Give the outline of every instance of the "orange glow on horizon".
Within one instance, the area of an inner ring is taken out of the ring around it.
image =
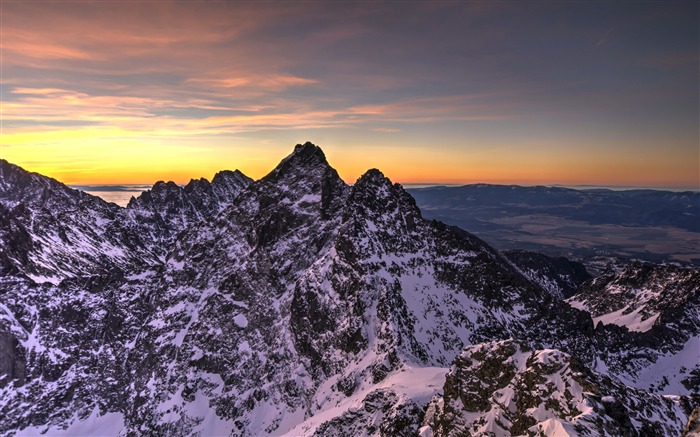
[[[587,39],[602,26],[594,14],[585,14],[578,26],[547,29],[547,39],[516,6],[506,9],[467,2],[355,4],[351,3],[275,2],[263,6],[254,2],[15,2],[3,2],[0,158],[69,184],[150,184],[163,179],[183,184],[194,178],[212,178],[217,171],[238,169],[256,180],[265,175],[300,142],[311,141],[321,146],[343,179],[351,184],[369,168],[377,168],[394,181],[406,184],[466,184],[470,183],[682,187],[700,187],[700,151],[698,147],[697,37],[697,23],[679,7],[674,20],[638,20],[625,28],[629,36],[599,46]],[[600,17],[625,21],[627,8],[614,7]],[[536,8],[537,22],[552,22],[550,8]],[[490,19],[494,29],[479,25],[482,14]],[[665,8],[648,4],[650,18]],[[403,13],[421,18],[409,27]],[[563,44],[542,44],[552,36]]]
[[[352,184],[369,168],[377,168],[394,182],[405,184],[465,184],[482,183],[516,185],[584,185],[662,187],[674,188],[694,186],[698,184],[687,177],[696,171],[694,164],[690,162],[681,172],[672,161],[666,163],[656,160],[651,166],[645,157],[630,161],[627,167],[590,158],[587,162],[579,157],[568,157],[579,166],[569,165],[563,157],[557,157],[556,164],[538,161],[536,156],[526,159],[520,156],[511,157],[476,156],[466,153],[455,153],[453,149],[440,150],[411,149],[398,152],[394,147],[365,147],[343,148],[322,146],[329,162],[346,182]],[[57,148],[53,145],[34,145],[25,149],[33,153],[16,153],[24,147],[0,147],[1,157],[28,170],[48,176],[70,185],[89,185],[152,184],[159,180],[172,181],[181,184],[204,177],[209,180],[219,171],[237,169],[255,180],[265,177],[293,148],[251,146],[235,148],[191,148],[184,145],[177,147],[156,142],[146,149],[137,141],[130,142],[121,141],[118,148],[109,141],[105,144],[93,133],[85,133],[84,138],[89,144],[82,147],[72,146],[71,154],[61,153],[51,155]],[[58,135],[54,140],[80,144],[81,134],[66,132],[64,136]],[[599,176],[595,179],[588,177],[592,172]],[[659,172],[664,166],[673,171]],[[396,159],[397,153],[401,155],[401,160]]]

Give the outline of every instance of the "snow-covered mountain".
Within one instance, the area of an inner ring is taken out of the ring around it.
[[[679,329],[654,327],[646,334],[611,325],[595,325],[578,293],[567,303],[560,297],[582,279],[576,265],[533,257],[506,257],[464,230],[424,219],[411,196],[377,170],[369,170],[351,187],[343,182],[316,145],[301,144],[268,175],[254,183],[238,172],[220,172],[211,183],[196,180],[184,187],[161,182],[123,209],[6,163],[0,176],[1,266],[0,289],[0,435],[49,433],[53,435],[418,435],[463,435],[462,430],[479,431],[487,420],[499,424],[482,429],[504,434],[517,430],[603,430],[656,436],[683,429],[698,402],[692,389],[659,391],[642,372],[643,364],[655,364],[663,376],[663,359],[680,354],[692,355]],[[38,277],[36,241],[67,229],[80,237],[81,245],[67,243],[44,274],[58,279],[47,283]],[[80,247],[99,248],[99,244],[115,244],[126,256],[92,264]],[[697,287],[688,306],[678,309],[679,320],[691,319],[697,310]],[[475,390],[481,393],[478,409],[471,409],[459,397]],[[650,412],[643,419],[630,411],[632,405]],[[90,215],[71,205],[90,204]],[[669,345],[658,340],[663,334],[676,340]],[[34,221],[15,218],[24,210]]]
[[[25,275],[37,282],[49,282],[56,283],[65,278],[103,273],[117,267],[125,271],[156,262],[149,245],[132,228],[132,223],[119,219],[122,209],[101,199],[70,188],[53,179],[35,173],[31,173],[0,159],[0,216],[2,223],[0,230],[0,271],[6,274]]]
[[[574,294],[582,283],[591,278],[583,264],[569,260],[563,257],[550,257],[546,255],[534,252],[522,250],[507,250],[502,253],[521,270],[524,276],[538,284],[559,299],[569,297]]]
[[[620,273],[610,270],[580,287],[577,294],[567,301],[573,306],[591,312],[595,323],[599,322],[623,326],[632,331],[646,332],[655,326],[669,325],[678,321],[678,313],[689,307],[698,307],[700,296],[700,273],[697,269],[668,265],[659,265],[639,261],[628,264]],[[691,317],[700,323],[700,314],[696,313]]]
[[[583,284],[576,295],[567,300],[572,306],[589,312],[600,329],[605,325],[613,332],[624,332],[629,335],[616,334],[622,338],[612,342],[628,341],[632,337],[636,346],[636,364],[627,366],[627,370],[633,374],[625,377],[633,385],[663,393],[689,394],[700,392],[700,269],[670,265],[660,265],[636,261],[629,264],[619,272],[611,270]]]
[[[126,213],[127,221],[137,223],[136,228],[139,234],[143,235],[145,240],[151,242],[153,250],[160,255],[164,256],[177,235],[189,227],[214,216],[231,204],[242,190],[252,183],[252,179],[237,171],[222,171],[216,174],[211,182],[203,178],[191,180],[188,184],[182,187],[172,182],[159,181],[151,189],[144,192],[137,198],[132,198],[127,207]]]
[[[422,434],[455,435],[609,435],[613,436],[634,435],[680,435],[683,427],[681,418],[687,416],[682,403],[673,398],[650,394],[627,386],[613,378],[590,369],[568,354],[552,349],[535,350],[512,340],[470,346],[463,351],[447,374],[443,394],[432,399],[423,421]]]

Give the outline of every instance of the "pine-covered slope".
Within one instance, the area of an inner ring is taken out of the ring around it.
[[[415,435],[423,425],[428,400],[444,391],[446,371],[457,366],[473,344],[493,344],[518,337],[518,348],[560,349],[562,356],[573,353],[581,366],[612,377],[594,380],[603,390],[616,391],[618,372],[641,390],[646,383],[639,375],[639,367],[663,355],[662,345],[615,326],[595,328],[588,312],[572,308],[555,294],[525,277],[513,263],[471,234],[422,217],[411,196],[376,170],[370,170],[352,186],[345,185],[318,147],[307,143],[298,147],[267,176],[254,183],[228,174],[208,185],[198,180],[183,188],[159,184],[116,216],[111,224],[130,230],[153,255],[149,262],[77,276],[55,284],[37,282],[8,267],[0,279],[0,418],[0,435],[40,433],[158,435]],[[683,428],[688,408],[658,406],[654,396],[647,407],[659,414],[648,422],[660,430]],[[0,235],[8,241],[33,241],[37,235],[2,226]],[[10,267],[19,266],[16,244],[5,248]],[[593,410],[590,423],[609,423],[605,409]],[[223,195],[208,197],[221,182]],[[683,396],[674,405],[693,403]]]

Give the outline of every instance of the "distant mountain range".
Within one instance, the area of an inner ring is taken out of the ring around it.
[[[185,186],[160,182],[122,208],[0,159],[0,435],[243,435],[370,436],[555,435],[688,435],[699,430],[700,398],[700,272],[698,268],[637,262],[592,278],[580,263],[521,250],[500,252],[464,229],[425,218],[413,196],[376,170],[368,170],[352,187],[344,183],[316,145],[301,144],[265,177],[255,182],[239,172],[222,171],[211,180],[194,180]]]
[[[700,191],[679,192],[648,190],[622,190],[594,189],[578,190],[566,188],[539,186],[535,187],[477,184],[457,187],[433,187],[408,189],[427,218],[433,218],[469,230],[500,249],[529,249],[557,256],[569,256],[585,260],[600,256],[612,256],[630,259],[635,258],[653,261],[673,261],[700,265]]]

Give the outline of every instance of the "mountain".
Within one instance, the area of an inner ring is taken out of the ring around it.
[[[138,197],[130,200],[125,213],[131,221],[137,222],[140,233],[145,234],[146,240],[156,243],[154,249],[159,255],[164,256],[167,249],[178,234],[190,226],[219,213],[229,205],[244,188],[251,184],[252,180],[237,170],[235,171],[222,171],[216,174],[211,182],[203,178],[191,180],[188,184],[182,187],[171,181],[167,182],[159,181],[151,189],[144,192]]]
[[[554,295],[558,298],[567,298],[574,294],[578,289],[580,285],[591,278],[584,265],[578,262],[571,261],[563,257],[551,257],[539,253],[521,250],[509,250],[502,252],[522,273],[526,277]]]
[[[562,187],[475,184],[456,187],[442,186],[410,189],[409,191],[426,210],[440,212],[453,212],[459,209],[470,211],[472,219],[481,220],[496,217],[505,217],[521,215],[535,212],[595,224],[612,224],[628,226],[661,226],[674,227],[700,233],[700,192],[689,191],[678,192],[644,189],[622,190],[616,191],[608,189],[575,189]]]
[[[148,393],[143,405],[128,420],[149,423],[148,432],[159,433],[174,429],[184,433],[196,432],[200,411],[187,414],[189,402],[179,395],[190,387],[211,386],[213,373],[224,381],[218,392],[201,390],[197,396],[218,407],[220,420],[231,419],[241,432],[253,434],[286,432],[296,425],[316,433],[314,417],[347,397],[365,392],[395,372],[416,367],[449,366],[466,338],[510,337],[537,308],[545,293],[522,277],[503,257],[472,236],[423,219],[410,196],[376,170],[369,170],[352,188],[344,184],[315,145],[301,145],[272,172],[240,195],[236,202],[213,221],[205,222],[179,237],[161,275],[166,284],[156,304],[158,309],[135,345],[135,352],[149,346],[151,355],[137,356],[136,380],[145,388],[151,380],[163,382]],[[176,418],[161,413],[171,407],[181,412]],[[513,305],[524,305],[520,318],[512,313]],[[413,403],[406,392],[393,395]],[[186,381],[174,376],[188,374]]]
[[[53,179],[35,173],[31,173],[0,159],[0,215],[3,225],[0,231],[0,269],[7,274],[25,275],[38,282],[58,282],[64,278],[103,273],[116,268],[126,271],[154,263],[156,258],[137,233],[131,231],[129,224],[117,219],[122,208],[80,191],[71,189]]]
[[[53,179],[35,173],[31,173],[0,159],[0,217],[5,225],[0,231],[0,272],[27,275],[37,281],[55,283],[66,278],[104,273],[116,268],[125,271],[156,264],[176,235],[190,225],[216,214],[234,200],[235,196],[252,181],[240,172],[223,171],[217,174],[210,184],[206,179],[193,180],[183,188],[172,182],[159,182],[151,189],[132,201],[126,210],[82,191],[70,188]]]
[[[698,393],[700,389],[700,269],[670,265],[660,265],[638,261],[629,263],[622,271],[611,270],[582,284],[577,293],[566,301],[573,307],[585,310],[590,313],[596,324],[618,327],[636,336],[636,344],[662,351],[658,359],[640,366],[636,371],[633,384],[640,387],[652,387],[658,391],[670,391],[676,393]]]
[[[679,435],[683,429],[681,418],[687,415],[682,405],[667,397],[649,394],[629,387],[611,377],[589,369],[573,357],[558,350],[533,350],[522,344],[510,340],[470,346],[461,353],[446,376],[443,395],[431,399],[423,422],[422,435],[495,435],[543,435],[554,436],[609,435],[627,436],[638,435]],[[670,421],[657,421],[658,417],[677,418]]]
[[[426,216],[469,230],[501,250],[518,249],[539,252],[555,257],[573,257],[588,264],[589,259],[599,257],[615,257],[625,259],[640,259],[656,262],[672,262],[700,265],[697,249],[700,245],[700,191],[677,192],[654,190],[573,189],[560,187],[474,184],[456,187],[444,187],[412,188],[408,190]]]
[[[593,405],[586,423],[651,435],[684,428],[697,402],[691,391],[652,394],[638,368],[683,350],[683,338],[675,330],[636,332],[614,325],[594,324],[590,314],[564,301],[555,277],[581,281],[578,265],[530,256],[506,256],[466,231],[424,218],[411,195],[377,170],[368,170],[352,187],[344,183],[316,145],[301,144],[268,175],[253,183],[230,172],[210,183],[195,181],[184,187],[161,183],[125,208],[105,204],[116,212],[109,226],[126,230],[151,257],[131,266],[78,272],[52,284],[24,274],[33,259],[18,258],[12,245],[4,252],[12,263],[0,279],[0,421],[0,435],[64,434],[193,435],[378,435],[455,434],[441,405],[451,405],[455,421],[476,416],[460,407],[450,387],[469,387],[474,379],[454,376],[470,357],[481,360],[477,345],[496,350],[508,345],[501,366],[517,361],[510,380],[515,400],[532,398],[532,388],[521,384],[534,372],[544,379],[561,369],[534,368],[521,358],[533,351],[586,372],[584,380],[601,393],[616,397],[625,409],[601,407],[587,389],[576,393],[576,405]],[[559,384],[542,398],[545,410],[564,407],[565,387]],[[4,241],[33,241],[37,236],[12,225],[2,227]],[[518,410],[531,427],[557,416],[565,428],[572,418]],[[504,401],[489,394],[475,413],[483,415]],[[629,410],[633,402],[652,416],[640,421]],[[60,195],[68,189],[54,181],[46,196]],[[572,387],[578,375],[561,372],[557,377]],[[35,208],[30,200],[17,199],[13,207]],[[66,225],[47,221],[45,233]],[[693,306],[679,310],[684,320],[692,315]],[[662,343],[662,334],[676,338],[676,343]],[[525,265],[530,265],[538,274],[529,279]],[[65,224],[75,219],[66,213]]]

